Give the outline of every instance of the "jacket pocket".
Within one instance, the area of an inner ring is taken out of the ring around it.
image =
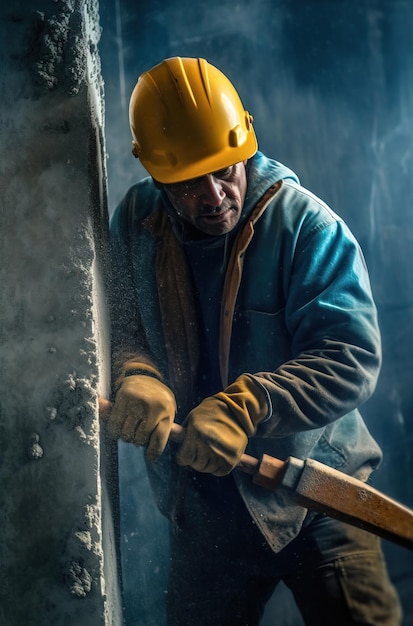
[[[368,430],[357,409],[336,420],[336,421],[325,428],[323,434],[313,452],[312,457],[350,475],[356,475],[362,479],[366,479],[372,470],[379,466],[382,456],[381,449]]]
[[[235,364],[239,373],[246,372],[273,371],[282,363],[291,358],[290,349],[291,340],[285,325],[283,308],[276,313],[271,313],[249,309],[243,310],[238,309],[235,314],[233,327],[230,364]]]

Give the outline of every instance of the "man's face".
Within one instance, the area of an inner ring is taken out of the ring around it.
[[[170,184],[164,186],[168,196],[178,215],[204,234],[215,236],[230,232],[237,224],[240,218],[247,188],[245,162],[240,162],[225,169],[201,177],[178,183]]]

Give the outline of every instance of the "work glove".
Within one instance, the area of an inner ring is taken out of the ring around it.
[[[228,474],[238,463],[245,450],[249,437],[255,434],[257,425],[267,417],[269,412],[269,405],[265,389],[249,375],[243,374],[223,391],[205,399],[189,413],[183,424],[186,430],[184,440],[177,454],[177,464],[185,466],[190,466],[195,470],[221,476]]]
[[[148,461],[154,461],[161,455],[167,443],[173,421],[176,414],[176,404],[175,397],[171,389],[162,382],[160,373],[153,367],[144,363],[133,361],[126,364],[117,382],[117,392],[114,405],[111,412],[108,423],[109,430],[113,436],[118,437],[129,443],[133,443],[139,446],[146,446],[145,454]]]

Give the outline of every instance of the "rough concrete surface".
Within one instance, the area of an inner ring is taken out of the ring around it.
[[[2,575],[0,590],[0,622],[3,626],[120,624],[114,541],[108,492],[101,473],[102,448],[97,408],[97,394],[108,392],[108,338],[104,294],[106,213],[102,129],[102,90],[96,49],[99,36],[98,7],[94,0],[35,0],[1,4],[0,71],[2,90],[0,125],[0,311],[0,433],[1,451],[0,564]]]

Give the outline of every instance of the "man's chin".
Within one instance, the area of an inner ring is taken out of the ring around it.
[[[196,224],[198,229],[211,236],[217,236],[231,232],[237,224],[239,220],[239,214],[234,210],[230,209],[221,213],[213,213],[199,217]]]

